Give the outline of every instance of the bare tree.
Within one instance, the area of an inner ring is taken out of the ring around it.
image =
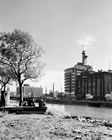
[[[21,107],[23,100],[22,86],[25,81],[29,79],[36,79],[40,77],[43,68],[43,64],[40,60],[41,55],[43,52],[42,48],[34,42],[34,41],[31,35],[26,32],[21,31],[16,29],[11,33],[1,33],[0,36],[0,66],[1,68],[3,64],[4,65],[10,67],[10,68],[12,72],[12,78],[16,80],[18,82],[20,94],[20,102],[19,104]]]
[[[12,77],[12,72],[10,68],[7,66],[2,65],[0,68],[0,79],[1,91],[1,95],[0,106],[5,106],[5,99],[6,93],[5,95],[6,91],[6,88],[7,84],[11,84],[12,79],[13,75]]]
[[[13,78],[11,73],[13,72],[11,71],[10,70],[10,69],[6,67],[2,67],[1,69],[0,67],[0,79],[1,91],[5,92],[6,90],[7,83],[8,84],[10,84],[10,80],[11,82]]]

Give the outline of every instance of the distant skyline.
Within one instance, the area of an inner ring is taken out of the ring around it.
[[[31,83],[31,85],[37,86],[41,86],[45,89],[46,86],[48,90],[52,89],[52,84],[55,83],[55,90],[59,90],[64,89],[64,69],[74,66],[77,62],[81,62],[81,54],[83,47],[86,51],[87,56],[88,54],[88,59],[87,63],[93,66],[94,70],[102,69],[106,71],[110,68],[112,70],[112,0],[0,0],[0,32],[6,32],[10,31],[11,33],[16,27],[31,34],[36,42],[41,45],[45,53],[42,57],[42,61],[46,63],[45,74],[42,78],[40,82],[36,83]]]

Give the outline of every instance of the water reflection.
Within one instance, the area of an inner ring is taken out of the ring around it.
[[[51,111],[49,110],[54,110],[60,112],[67,112],[65,110],[65,106],[63,105],[51,104],[47,104],[48,110]]]
[[[58,105],[54,104],[50,105],[52,104],[47,104],[48,109],[47,110],[48,112],[52,112],[50,113],[54,115],[58,116],[56,115],[61,116],[67,114],[71,114],[65,111],[65,106],[63,105]]]
[[[52,110],[57,111],[64,113],[65,112],[76,115],[81,116],[88,116],[97,118],[102,119],[108,120],[112,121],[112,116],[111,118],[112,114],[112,109],[110,108],[104,108],[98,107],[100,108],[94,107],[85,106],[73,105],[63,105],[51,104],[47,104],[48,110]]]

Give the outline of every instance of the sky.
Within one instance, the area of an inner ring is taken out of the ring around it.
[[[29,33],[32,35],[36,43],[42,46],[42,47],[45,52],[42,57],[42,61],[46,63],[43,77],[41,78],[39,82],[35,83],[30,82],[31,86],[41,86],[45,89],[47,86],[48,92],[52,87],[54,82],[55,90],[64,91],[64,71],[66,68],[73,67],[77,62],[81,62],[81,57],[82,49],[85,49],[86,53],[88,56],[87,64],[92,65],[94,70],[102,69],[106,71],[109,69],[112,69],[112,0],[0,0],[0,32],[12,32],[15,28],[20,29]]]

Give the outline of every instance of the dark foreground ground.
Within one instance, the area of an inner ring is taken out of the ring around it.
[[[80,117],[73,115],[72,116],[67,114],[57,113],[48,112],[44,115],[35,114],[29,115],[22,115],[8,114],[6,113],[2,114],[1,112],[0,117],[0,140],[112,140],[112,123],[104,120],[99,120],[88,117]]]

